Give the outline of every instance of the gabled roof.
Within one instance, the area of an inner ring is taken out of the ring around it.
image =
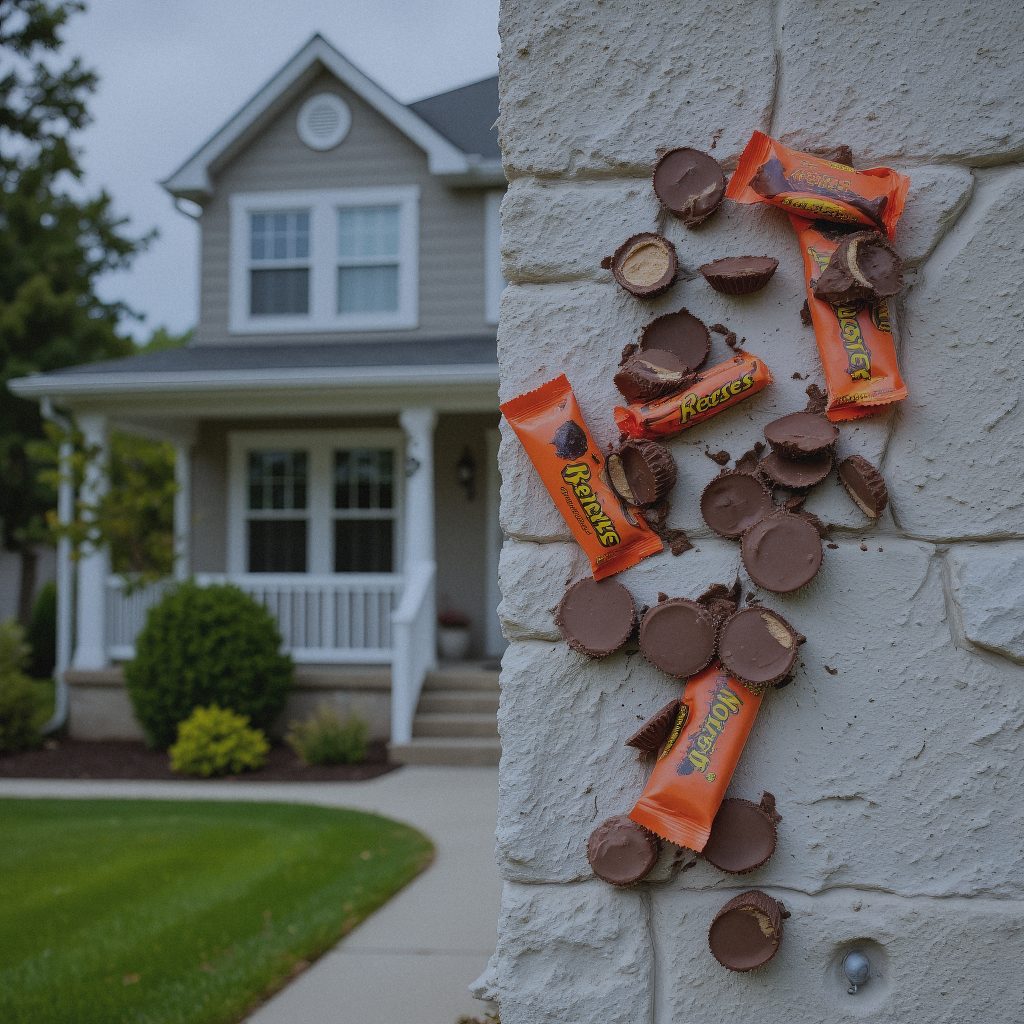
[[[411,103],[410,108],[459,147],[464,152],[478,154],[489,159],[500,160],[501,155],[495,123],[498,116],[498,77],[493,77]]]
[[[211,172],[244,147],[256,133],[314,78],[321,68],[326,69],[426,153],[431,173],[458,179],[504,182],[496,143],[482,133],[479,126],[488,115],[483,110],[484,86],[493,81],[494,104],[490,124],[497,118],[496,78],[408,105],[400,103],[317,33],[224,125],[161,184],[175,197],[201,201],[209,197],[213,190]],[[464,128],[458,123],[461,116],[469,118]]]

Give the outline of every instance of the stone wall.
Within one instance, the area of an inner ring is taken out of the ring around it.
[[[744,452],[770,418],[803,407],[805,380],[821,380],[813,334],[797,317],[804,295],[801,261],[788,221],[776,210],[727,204],[701,230],[689,231],[661,213],[649,183],[656,148],[688,144],[714,153],[729,170],[755,127],[804,149],[849,143],[860,166],[888,162],[911,175],[912,190],[896,243],[906,260],[908,285],[896,307],[909,398],[896,412],[843,427],[839,454],[859,452],[884,469],[891,509],[873,526],[830,479],[807,504],[834,529],[823,570],[803,594],[765,598],[808,636],[794,685],[768,698],[733,782],[732,793],[754,799],[771,789],[783,815],[778,853],[765,867],[741,879],[665,860],[652,880],[621,892],[592,877],[585,855],[586,838],[598,821],[631,808],[646,773],[621,740],[674,693],[673,683],[634,654],[592,662],[561,644],[551,614],[566,585],[587,567],[513,433],[502,427],[502,620],[511,644],[503,664],[498,858],[506,880],[498,949],[479,990],[500,999],[502,1024],[676,1024],[746,1020],[1008,1022],[1024,1019],[1019,965],[1024,955],[1024,801],[1021,796],[1024,706],[1024,491],[1020,357],[1024,277],[1024,12],[1018,3],[882,2],[783,0],[764,2],[505,0],[501,16],[501,136],[510,189],[503,205],[505,290],[499,335],[502,401],[566,371],[599,442],[614,441],[612,375],[621,349],[653,316],[685,305],[708,323],[724,321],[773,367],[774,387],[670,442],[679,466],[672,524],[687,529],[697,547],[679,558],[657,555],[621,577],[643,603],[661,591],[694,597],[710,582],[742,576],[737,545],[708,534],[696,500],[717,469],[703,449]],[[689,268],[721,255],[770,253],[782,262],[768,290],[745,301],[716,294],[698,276],[653,302],[637,301],[615,286],[598,262],[631,232],[664,230]],[[713,961],[705,940],[710,919],[731,894],[750,887],[765,888],[793,911],[780,955],[755,975],[730,974]],[[847,996],[838,963],[853,945],[867,950],[877,975],[861,993]],[[712,362],[728,354],[716,336]]]

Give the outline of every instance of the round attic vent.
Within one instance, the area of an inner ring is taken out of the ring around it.
[[[351,123],[351,114],[349,108],[340,97],[331,93],[321,93],[310,98],[302,106],[297,117],[297,131],[301,140],[312,149],[322,151],[330,149],[339,144],[348,133]]]

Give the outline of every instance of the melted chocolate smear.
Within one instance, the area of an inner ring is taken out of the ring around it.
[[[827,394],[816,384],[812,384],[807,387],[806,392],[808,396],[808,402],[804,410],[806,412],[824,415],[827,405]]]
[[[627,361],[639,348],[638,344],[632,342],[625,345],[622,350],[619,365],[623,366]]]
[[[765,449],[765,443],[758,441],[754,445],[750,450],[745,453],[736,461],[735,467],[735,471],[756,474],[762,453]]]
[[[852,150],[848,145],[842,144],[835,147],[809,151],[815,155],[830,162],[839,163],[852,168],[853,162]]]
[[[804,326],[810,326],[813,324],[808,301],[805,299],[799,311],[800,320]]]
[[[705,448],[704,454],[709,458],[720,466],[726,466],[731,458],[730,454],[723,449],[713,453],[707,448]]]
[[[667,499],[662,499],[644,510],[644,516],[650,528],[660,535],[660,531],[664,528],[669,511],[669,505]]]
[[[807,375],[797,372],[792,373],[792,380],[807,380]]]

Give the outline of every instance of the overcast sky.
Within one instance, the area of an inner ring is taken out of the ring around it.
[[[405,103],[496,74],[498,49],[497,0],[269,0],[146,0],[90,0],[87,12],[72,19],[65,32],[64,55],[77,55],[100,76],[100,85],[89,106],[94,122],[77,137],[90,189],[107,188],[119,213],[130,216],[135,234],[156,226],[161,235],[126,274],[109,275],[100,288],[105,299],[121,298],[147,317],[140,326],[127,326],[137,338],[145,339],[156,325],[179,332],[195,324],[198,302],[197,225],[173,209],[171,198],[156,184],[172,172],[266,82],[316,31],[322,34],[364,72]]]

